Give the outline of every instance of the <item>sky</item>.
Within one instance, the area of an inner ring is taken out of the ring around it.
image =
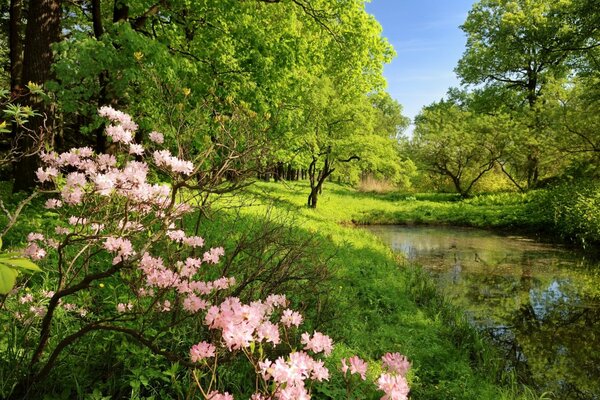
[[[384,67],[384,74],[388,83],[388,92],[403,106],[404,114],[412,119],[417,115],[422,107],[443,98],[448,88],[460,85],[453,71],[465,48],[466,37],[459,27],[465,20],[475,0],[373,0],[366,5],[367,12],[375,16],[383,28],[383,34],[393,46],[397,54],[393,61]]]

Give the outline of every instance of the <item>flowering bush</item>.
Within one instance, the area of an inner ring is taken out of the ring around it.
[[[45,205],[60,220],[53,233],[30,233],[24,254],[32,260],[48,259],[51,289],[33,294],[18,288],[18,300],[6,305],[29,333],[25,340],[36,345],[23,347],[29,358],[28,367],[17,372],[14,397],[30,394],[50,373],[67,348],[92,332],[112,332],[125,335],[160,356],[189,368],[204,399],[233,399],[232,395],[217,390],[225,385],[219,381],[218,367],[238,356],[245,356],[255,372],[253,400],[274,399],[309,399],[313,383],[329,380],[329,371],[320,357],[329,355],[334,347],[331,338],[319,332],[303,333],[297,338],[303,316],[290,308],[285,295],[276,294],[245,304],[239,298],[228,295],[228,290],[236,284],[235,277],[223,276],[213,268],[225,254],[222,246],[200,250],[205,244],[202,236],[186,234],[183,217],[193,211],[196,198],[194,176],[197,171],[193,163],[156,146],[164,141],[159,132],[150,133],[151,146],[146,147],[133,141],[137,127],[129,115],[104,106],[99,113],[111,122],[105,132],[119,150],[114,154],[96,154],[89,148],[77,148],[65,153],[42,153],[43,166],[37,172],[38,181],[54,184],[57,197],[48,199]],[[383,359],[384,371],[377,380],[377,387],[386,394],[381,399],[406,399],[409,392],[405,376],[409,363],[399,354],[387,354]],[[176,328],[192,320],[202,322],[192,333],[200,337],[186,337],[178,341],[168,340]],[[367,364],[356,357],[351,357],[349,369],[366,380]],[[70,321],[59,328],[56,321],[59,314]],[[109,297],[102,291],[109,286],[114,288]],[[349,370],[344,360],[344,374]]]

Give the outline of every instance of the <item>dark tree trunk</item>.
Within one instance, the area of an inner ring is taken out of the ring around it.
[[[10,73],[10,87],[13,97],[17,97],[20,94],[22,81],[21,81],[23,69],[22,34],[22,0],[10,0],[9,41]]]
[[[101,0],[92,0],[92,15],[94,35],[96,40],[100,40],[104,32],[101,8]],[[98,108],[109,104],[108,91],[107,87],[109,80],[109,76],[108,71],[103,71],[98,75],[99,87]],[[96,153],[105,153],[107,146],[106,136],[104,132],[104,125],[102,125],[96,129],[94,133],[96,138]],[[115,8],[114,13],[122,13]]]
[[[322,192],[322,187],[325,180],[333,173],[335,169],[331,168],[330,159],[328,154],[325,158],[323,169],[317,174],[316,168],[316,164],[318,159],[314,156],[309,168],[308,172],[311,189],[310,193],[308,197],[307,202],[308,207],[313,208],[317,208],[318,197]]]
[[[129,17],[129,8],[127,4],[126,0],[115,0],[114,2],[113,13],[113,22],[117,23],[118,22],[127,21]]]
[[[22,81],[43,84],[51,78],[51,67],[53,60],[51,45],[60,40],[60,21],[61,13],[60,0],[38,0],[29,3],[28,18],[24,43],[23,72]],[[42,115],[29,119],[28,127],[33,133],[24,136],[17,144],[17,152],[23,156],[14,164],[14,182],[13,191],[30,190],[35,186],[35,172],[39,163],[39,157],[35,150],[46,135],[47,130],[51,130],[54,120],[53,112],[50,106],[33,97],[29,97],[26,102]]]

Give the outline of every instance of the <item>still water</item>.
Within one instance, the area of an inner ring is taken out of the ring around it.
[[[553,393],[552,399],[600,399],[600,261],[587,258],[583,255],[555,245],[540,243],[524,237],[499,235],[488,231],[453,227],[372,226],[367,228],[380,237],[396,251],[402,253],[411,261],[421,265],[429,271],[441,289],[453,302],[467,311],[470,319],[481,329],[487,332],[499,346],[507,360],[507,367],[516,370],[521,381]]]

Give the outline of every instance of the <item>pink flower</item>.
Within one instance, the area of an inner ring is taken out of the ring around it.
[[[210,400],[234,400],[233,396],[227,392],[223,393],[223,394],[216,391],[211,391],[208,395],[207,399]]]
[[[134,123],[131,117],[127,114],[116,110],[109,106],[102,106],[98,112],[100,116],[108,118],[112,122],[118,123],[122,125],[124,129],[131,131],[136,131],[138,128],[137,124]]]
[[[205,262],[209,262],[215,264],[219,263],[219,258],[224,255],[224,250],[221,246],[216,248],[212,248],[208,251],[204,253],[203,257],[203,261]]]
[[[129,154],[142,155],[143,155],[144,151],[143,145],[131,143],[129,149]]]
[[[181,160],[171,155],[170,150],[158,150],[153,153],[153,158],[155,162],[158,167],[165,166],[169,167],[173,172],[177,172],[182,173],[186,175],[190,175],[194,169],[193,163],[187,161]]]
[[[170,239],[176,242],[183,242],[183,241],[185,238],[185,234],[183,230],[170,230],[172,231],[167,231],[166,234]]]
[[[25,304],[33,301],[33,296],[31,294],[27,294],[23,296],[19,299],[19,301],[21,304]]]
[[[60,200],[56,199],[48,199],[45,204],[45,208],[49,209],[53,209],[58,208],[62,206],[62,202]]]
[[[400,375],[405,376],[407,371],[410,369],[410,363],[405,356],[398,353],[386,353],[382,358],[382,362],[384,367],[389,371]]]
[[[356,356],[352,356],[347,360],[350,364],[349,368],[351,374],[359,374],[362,380],[366,380],[366,374],[368,365],[365,361]],[[347,366],[345,357],[342,361],[342,370],[345,375],[349,367]]]
[[[32,259],[33,260],[39,260],[45,257],[46,256],[46,252],[43,248],[39,247],[37,243],[33,242],[32,241],[24,251],[24,255]]]
[[[27,239],[28,242],[38,241],[42,241],[44,240],[44,236],[41,234],[32,232],[28,234]]]
[[[86,218],[81,217],[71,216],[68,220],[69,224],[74,226],[79,225],[85,225],[89,222],[88,221]]]
[[[43,150],[40,154],[40,157],[43,162],[48,165],[54,166],[58,164],[58,161],[59,157],[57,153],[53,151],[47,153]]]
[[[115,186],[116,176],[110,173],[108,174],[97,174],[93,179],[96,186],[96,189],[100,195],[106,196],[110,195]]]
[[[322,361],[314,361],[312,367],[311,379],[314,380],[321,381],[330,379],[329,378],[329,373],[328,369],[324,366],[324,362]]]
[[[200,299],[200,298],[193,294],[189,294],[185,299],[183,303],[183,308],[187,311],[191,313],[195,313],[202,309],[202,310],[207,308],[208,304],[205,300]]]
[[[347,364],[347,360],[346,358],[342,358],[341,361],[342,366],[341,369],[344,375],[346,375],[347,371],[349,370],[349,366]]]
[[[158,144],[163,144],[164,140],[163,134],[159,132],[155,131],[152,131],[149,135],[149,139],[154,142]]]
[[[281,318],[281,323],[285,326],[289,328],[293,325],[297,327],[302,323],[303,319],[302,315],[295,311],[288,309],[287,309],[283,311],[283,314]]]
[[[133,306],[131,303],[126,303],[128,304],[123,303],[119,303],[116,307],[118,312],[121,313],[123,313],[127,311],[128,310],[132,310]]]
[[[36,175],[39,181],[42,183],[49,181],[58,176],[58,171],[57,169],[53,167],[49,167],[45,169],[41,167],[36,171]]]
[[[108,137],[110,137],[115,143],[121,142],[125,144],[129,144],[133,141],[133,136],[131,131],[127,130],[121,125],[110,125],[106,127],[105,131]]]
[[[118,238],[112,237],[108,237],[104,242],[103,246],[107,251],[118,254],[113,260],[113,265],[127,259],[134,254],[131,242],[127,239]]]
[[[116,165],[117,161],[115,156],[110,154],[99,154],[97,157],[96,161],[100,169],[105,170]]]
[[[45,307],[41,306],[34,306],[32,305],[29,310],[30,312],[39,317],[41,317],[45,315],[46,311]]]
[[[280,337],[278,327],[274,324],[269,321],[265,321],[256,329],[258,340],[263,341],[270,342],[274,345],[280,344]]]
[[[204,239],[198,236],[192,236],[190,237],[186,237],[183,239],[183,243],[191,247],[202,247],[204,244]]]
[[[205,358],[209,358],[215,356],[216,347],[213,345],[205,341],[203,341],[193,346],[190,350],[190,357],[193,362],[198,362]]]
[[[71,232],[69,228],[57,226],[55,229],[56,234],[61,235],[66,235],[70,233]]]
[[[76,205],[81,203],[83,198],[84,193],[81,187],[76,187],[68,185],[65,185],[62,190],[61,193],[62,200],[66,203],[70,205]]]
[[[379,378],[377,382],[378,388],[386,394],[380,400],[407,400],[410,389],[406,380],[403,376],[397,375],[387,374],[383,373]]]
[[[316,353],[322,352],[326,355],[330,355],[333,348],[333,344],[332,340],[328,336],[316,331],[315,330],[312,339],[308,333],[302,334],[301,338],[306,350],[311,350]]]

